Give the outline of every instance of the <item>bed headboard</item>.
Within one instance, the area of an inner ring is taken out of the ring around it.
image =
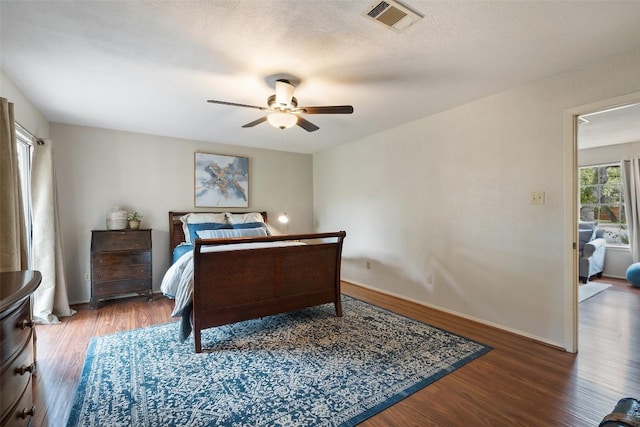
[[[183,230],[182,223],[180,219],[182,216],[193,212],[175,212],[169,211],[169,224],[170,256],[173,257],[173,251],[176,246],[185,241],[185,238]],[[192,213],[221,213],[228,212],[232,214],[243,214],[248,212],[213,211],[198,211]],[[259,212],[262,216],[266,224],[268,224],[267,212]]]

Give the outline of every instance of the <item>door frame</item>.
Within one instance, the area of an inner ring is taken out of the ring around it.
[[[629,94],[595,102],[571,108],[564,111],[564,148],[565,168],[564,191],[565,197],[564,222],[565,226],[564,241],[566,242],[564,254],[564,310],[565,316],[564,333],[565,351],[572,353],[577,353],[579,348],[578,337],[579,320],[578,299],[578,277],[579,273],[577,239],[578,217],[578,152],[577,129],[578,116],[632,103],[640,102],[640,92],[634,92]]]

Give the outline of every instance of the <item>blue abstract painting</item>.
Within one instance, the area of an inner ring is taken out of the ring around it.
[[[248,158],[204,153],[195,153],[195,207],[249,207],[249,179]]]

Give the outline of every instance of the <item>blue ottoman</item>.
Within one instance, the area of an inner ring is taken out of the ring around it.
[[[640,262],[632,264],[627,270],[626,273],[626,279],[630,282],[633,287],[637,287],[640,288]]]

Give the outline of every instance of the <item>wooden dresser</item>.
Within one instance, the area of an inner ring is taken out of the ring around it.
[[[90,308],[95,309],[101,300],[134,293],[146,295],[148,300],[152,300],[152,250],[151,229],[128,230],[115,231],[97,230],[92,231],[91,248],[91,293]]]
[[[0,426],[26,426],[31,425],[35,409],[33,405],[33,387],[32,376],[36,367],[34,342],[35,336],[34,326],[31,315],[31,295],[41,283],[41,275],[39,271],[0,272]]]

